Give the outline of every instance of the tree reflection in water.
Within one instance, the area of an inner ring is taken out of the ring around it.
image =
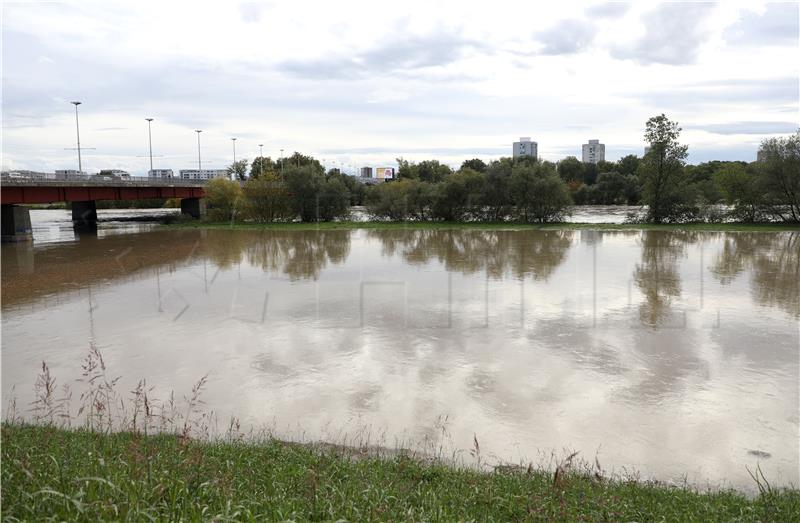
[[[725,235],[723,246],[712,266],[712,272],[722,285],[729,284],[743,273],[751,271],[750,283],[753,299],[761,305],[778,307],[794,317],[800,317],[800,232],[785,232],[783,233],[734,233]]]
[[[573,230],[525,231],[501,230],[453,230],[419,229],[415,230],[390,230],[370,231],[369,236],[381,240],[384,256],[391,256],[400,252],[406,262],[413,265],[429,263],[433,259],[443,264],[446,270],[470,274],[484,270],[490,278],[501,279],[508,273],[518,279],[530,277],[536,280],[546,280],[565,259],[572,242]]]

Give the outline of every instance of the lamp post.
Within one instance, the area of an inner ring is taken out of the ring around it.
[[[78,106],[83,102],[77,101],[72,101],[71,104],[75,105],[76,124],[77,140],[77,145],[79,168],[79,174],[82,173],[82,162],[81,157],[80,138],[79,129],[78,110]]]
[[[200,141],[200,134],[203,130],[194,130],[197,134],[198,152],[198,170],[202,170],[201,158]]]
[[[235,178],[238,174],[236,170],[236,152],[235,145],[237,138],[233,137],[234,138],[231,138],[233,146],[233,166],[232,164],[233,170],[232,174]]]
[[[152,146],[151,123],[153,120],[153,118],[145,118],[148,123],[148,129],[149,149],[150,169],[149,176],[153,176],[153,161]]]
[[[263,144],[259,144],[260,152],[260,175],[262,179],[263,177],[263,164],[264,160],[263,153]]]

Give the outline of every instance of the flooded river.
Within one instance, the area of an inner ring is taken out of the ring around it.
[[[429,230],[249,231],[144,230],[135,225],[101,226],[100,234],[63,237],[53,230],[49,241],[2,246],[2,389],[5,400],[13,393],[24,410],[30,402],[38,368],[45,359],[59,384],[70,383],[80,392],[81,362],[92,343],[99,347],[111,375],[121,375],[120,390],[129,391],[144,377],[154,396],[183,398],[202,375],[208,374],[204,409],[215,412],[222,425],[233,414],[247,427],[269,427],[282,437],[341,442],[359,439],[388,447],[431,444],[467,450],[476,436],[484,459],[493,462],[543,461],[571,450],[613,472],[639,471],[643,477],[753,489],[746,467],[759,465],[773,484],[800,484],[798,458],[800,348],[800,232],[746,233],[631,231]]]

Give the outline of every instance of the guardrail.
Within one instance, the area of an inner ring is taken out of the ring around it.
[[[204,186],[208,181],[204,180],[173,178],[155,178],[133,177],[132,178],[95,176],[91,175],[68,175],[62,178],[26,177],[3,174],[0,178],[0,185],[5,186],[74,186],[78,187],[89,186],[111,186],[118,187],[122,186],[137,187],[173,187],[177,186],[184,187],[197,187]]]

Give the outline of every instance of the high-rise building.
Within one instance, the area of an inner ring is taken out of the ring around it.
[[[605,161],[605,145],[600,143],[598,139],[590,139],[588,144],[582,144],[582,161],[585,163],[591,163],[596,164],[601,161]]]
[[[371,178],[373,175],[373,171],[372,167],[364,167],[360,168],[360,177],[367,178]]]
[[[513,158],[515,159],[521,157],[529,157],[538,158],[538,146],[537,142],[533,142],[530,137],[521,137],[519,141],[513,143]]]

